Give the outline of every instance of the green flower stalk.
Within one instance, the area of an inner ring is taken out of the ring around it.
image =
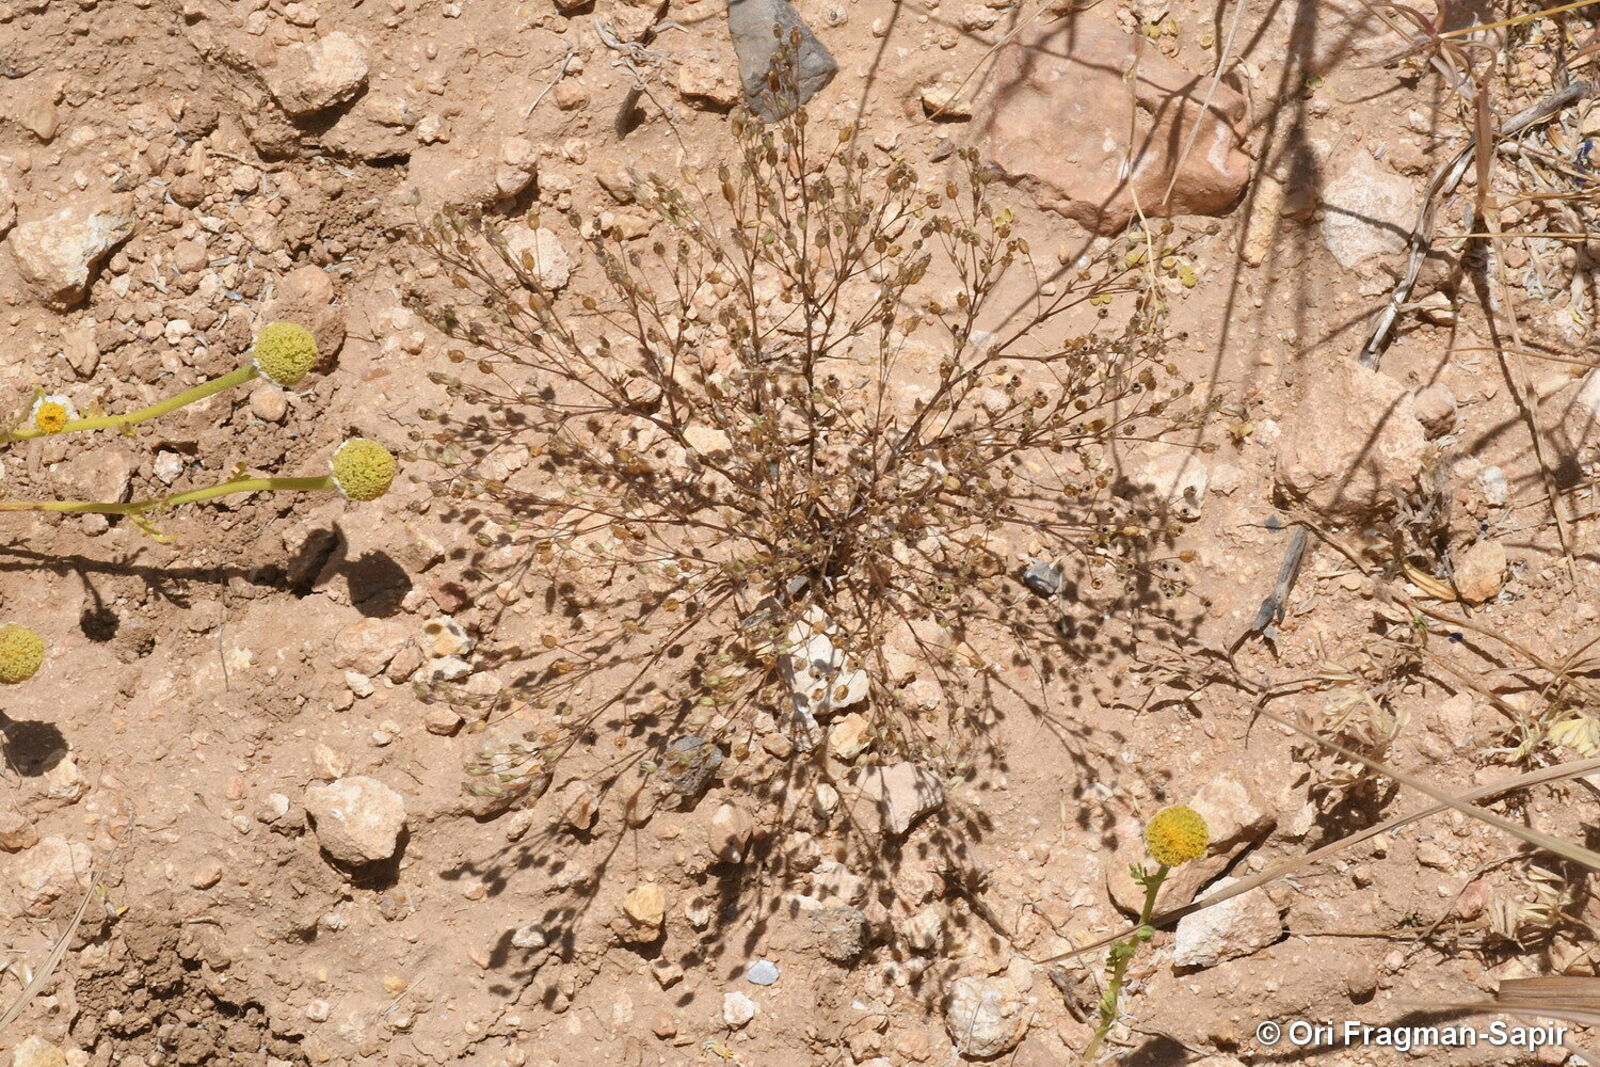
[[[350,500],[367,501],[376,499],[388,491],[398,470],[397,460],[389,450],[376,442],[361,438],[352,438],[340,445],[331,458],[327,475],[315,477],[234,477],[216,485],[145,500],[117,503],[81,501],[0,501],[0,512],[37,510],[67,513],[99,513],[131,516],[147,532],[162,539],[143,518],[150,512],[235,494],[264,491],[317,491],[336,490]]]
[[[44,394],[35,402],[28,426],[10,431],[0,431],[0,444],[60,433],[112,429],[124,430],[260,377],[285,388],[297,384],[316,364],[318,353],[314,336],[305,327],[285,322],[274,322],[262,328],[254,342],[250,361],[237,369],[165,400],[135,411],[117,415],[80,418],[65,397]]]
[[[32,629],[13,623],[0,625],[0,684],[20,684],[33,676],[42,664],[45,647],[42,638]]]
[[[1204,856],[1209,848],[1209,832],[1202,816],[1191,808],[1175,805],[1159,810],[1147,823],[1144,834],[1146,851],[1159,867],[1150,873],[1141,865],[1131,868],[1132,878],[1146,890],[1138,926],[1129,937],[1113,945],[1107,956],[1108,983],[1098,1007],[1098,1023],[1091,1041],[1083,1056],[1083,1063],[1090,1064],[1116,1019],[1127,970],[1139,947],[1153,938],[1155,932],[1150,923],[1159,891],[1171,868]]]

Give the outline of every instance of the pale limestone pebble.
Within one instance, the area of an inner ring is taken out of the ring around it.
[[[57,1046],[37,1036],[29,1036],[12,1048],[10,1058],[10,1067],[68,1067],[67,1054]]]
[[[832,624],[820,609],[813,607],[806,616],[791,625],[785,637],[785,649],[780,661],[780,670],[790,691],[794,717],[803,724],[814,727],[815,723],[866,699],[870,688],[870,679],[851,657],[834,645],[831,639]]]
[[[254,417],[266,423],[281,423],[287,416],[289,404],[287,392],[282,388],[270,382],[262,381],[249,393],[249,410]]]
[[[942,949],[945,936],[945,927],[942,913],[936,905],[931,904],[924,907],[904,922],[900,928],[901,936],[907,947],[916,952],[926,954],[936,953]]]
[[[152,464],[152,472],[162,483],[170,486],[184,473],[185,465],[182,455],[165,449],[157,452]]]
[[[446,707],[432,707],[424,717],[424,726],[428,733],[438,736],[452,736],[460,730],[464,723],[463,717],[453,710]]]
[[[1029,1026],[1032,1002],[1008,975],[997,978],[966,976],[957,979],[952,983],[944,1005],[946,1030],[961,1055],[977,1059],[993,1058],[1010,1050],[1020,1043]]]
[[[499,161],[495,173],[496,190],[502,197],[513,198],[519,196],[528,189],[537,176],[537,147],[525,137],[507,137],[501,140]]]
[[[439,116],[428,115],[416,126],[416,136],[426,146],[414,153],[406,174],[406,182],[396,190],[400,200],[411,211],[414,205],[433,210],[450,205],[484,205],[521,196],[532,186],[538,174],[537,148],[525,138],[513,137],[494,141],[482,140],[444,147],[451,135]],[[549,181],[541,181],[547,191]]]
[[[1341,267],[1350,272],[1383,257],[1398,257],[1406,247],[1407,238],[1416,220],[1416,187],[1411,180],[1387,170],[1362,149],[1352,152],[1354,158],[1327,183],[1322,192],[1322,216],[1321,231],[1323,244]],[[1362,277],[1377,277],[1386,291],[1391,282],[1373,272],[1363,272]]]
[[[858,908],[847,904],[829,907],[811,896],[792,896],[801,913],[810,916],[810,931],[818,952],[827,959],[842,965],[853,965],[863,955],[871,941],[871,924],[865,913]]]
[[[1271,175],[1263,175],[1257,182],[1252,198],[1248,219],[1241,240],[1241,256],[1248,266],[1259,267],[1264,261],[1283,225],[1281,221],[1286,201],[1285,184]]]
[[[224,866],[219,859],[209,859],[202,862],[190,872],[190,886],[197,890],[206,890],[214,887],[220,882],[225,872]]]
[[[663,932],[667,905],[664,889],[657,883],[646,883],[628,891],[622,902],[622,910],[628,922],[627,931],[633,941],[646,943],[655,941]]]
[[[882,819],[884,830],[892,837],[902,837],[919,819],[941,807],[944,801],[943,781],[932,771],[911,763],[900,763],[895,765],[866,768],[851,775],[851,784],[861,793],[862,797],[875,803]]]
[[[366,87],[368,76],[368,62],[365,49],[360,42],[344,31],[335,31],[309,44],[292,44],[276,51],[270,64],[262,72],[268,88],[285,113],[294,118],[304,118],[350,102]]]
[[[5,170],[0,168],[0,237],[4,237],[15,223],[17,215],[15,198],[10,181]]]
[[[1162,508],[1183,521],[1193,521],[1201,517],[1211,473],[1196,451],[1175,447],[1159,448],[1156,455],[1143,465],[1130,480],[1134,486],[1151,494]]]
[[[1204,968],[1252,954],[1278,941],[1284,929],[1278,907],[1263,888],[1256,888],[1185,917],[1176,928],[1173,949],[1173,965],[1182,968]],[[1227,878],[1216,882],[1210,891],[1225,889],[1237,883],[1238,879]]]
[[[1451,870],[1455,867],[1454,859],[1448,851],[1433,841],[1425,841],[1418,844],[1415,851],[1417,862],[1426,867],[1447,871]]]
[[[347,669],[344,673],[344,679],[348,688],[355,697],[363,699],[372,696],[375,691],[372,680],[368,675]]]
[[[684,977],[683,968],[664,957],[658,957],[650,963],[650,971],[660,987],[665,990],[672,987]]]
[[[755,1018],[759,1011],[759,1005],[743,992],[729,992],[724,994],[721,1016],[724,1023],[729,1029],[741,1029]]]
[[[974,115],[972,98],[959,83],[942,79],[923,85],[919,90],[919,98],[924,114],[931,118],[952,121],[969,121]]]
[[[703,931],[708,927],[714,914],[714,908],[711,902],[703,897],[695,896],[686,901],[683,910],[684,918],[694,929]]]
[[[825,818],[832,815],[837,808],[840,800],[839,790],[824,781],[816,786],[813,796],[813,802],[818,814]]]
[[[730,72],[733,57],[708,49],[701,49],[683,54],[679,61],[676,83],[679,94],[690,106],[702,110],[721,112],[729,110],[739,102],[740,88],[737,80]]]
[[[581,166],[588,162],[590,151],[588,142],[580,138],[570,138],[562,143],[562,155],[568,162]]]
[[[53,835],[44,838],[35,846],[19,854],[13,864],[14,880],[23,893],[24,906],[28,915],[37,916],[47,914],[55,901],[71,891],[85,889],[92,869],[92,853],[89,845]]]
[[[430,660],[424,663],[418,673],[418,678],[425,684],[444,684],[460,682],[472,675],[472,665],[459,657],[447,656]]]
[[[585,833],[592,829],[597,819],[600,801],[600,794],[593,784],[583,779],[572,779],[557,792],[554,802],[561,824],[567,828],[580,833]]]
[[[441,615],[425,622],[418,637],[418,645],[425,655],[436,658],[465,656],[475,648],[476,642],[455,619],[447,615]]]
[[[256,329],[272,321],[289,321],[310,330],[316,342],[319,368],[325,368],[342,347],[346,338],[345,313],[332,275],[318,266],[306,264],[288,271],[275,284],[272,300],[265,309]]]
[[[707,846],[716,862],[738,863],[742,860],[745,848],[751,837],[754,826],[752,819],[744,809],[732,803],[724,802],[712,813],[707,832]]]
[[[638,240],[650,235],[655,223],[651,217],[639,212],[631,211],[605,211],[599,216],[598,224],[601,231],[618,239],[626,241]]]
[[[355,865],[384,861],[394,856],[406,819],[405,805],[401,795],[386,785],[370,777],[356,776],[339,779],[326,785],[311,785],[306,790],[305,809],[314,822],[317,839],[322,848],[340,862]]]
[[[1574,409],[1583,413],[1586,417],[1583,421],[1587,424],[1600,422],[1600,368],[1588,370],[1584,376],[1579,389],[1574,398]],[[0,234],[4,229],[4,189],[0,186]]]
[[[1476,740],[1478,700],[1471,692],[1464,690],[1431,705],[1428,726],[1458,752],[1477,748]]]
[[[32,781],[27,805],[33,810],[42,812],[75,804],[87,795],[90,787],[88,782],[83,776],[75,756],[70,753],[64,755],[42,775]]]
[[[1259,843],[1271,832],[1277,821],[1276,810],[1253,780],[1232,772],[1225,772],[1212,777],[1186,804],[1201,815],[1207,826],[1211,852],[1232,850],[1237,845]]]
[[[43,96],[33,96],[23,100],[14,113],[15,120],[43,143],[48,143],[55,139],[60,127],[60,113],[54,102],[50,98]]]
[[[513,227],[506,236],[507,248],[515,262],[535,278],[541,289],[553,292],[565,288],[570,279],[574,265],[572,258],[553,231],[545,227],[534,228]]]
[[[342,778],[347,774],[350,766],[349,758],[345,753],[322,742],[316,742],[312,748],[312,763],[317,777],[323,780],[330,781]]]
[[[0,851],[17,852],[30,848],[39,842],[40,836],[32,821],[19,811],[10,808],[0,812]]]
[[[1508,563],[1507,555],[1503,543],[1496,540],[1478,541],[1459,555],[1456,561],[1452,580],[1454,588],[1463,601],[1480,605],[1498,596],[1504,584]]]
[[[1413,401],[1416,416],[1430,439],[1443,436],[1455,428],[1457,417],[1457,402],[1451,391],[1441,383],[1436,383],[1417,392]]]
[[[1345,359],[1316,375],[1303,386],[1302,412],[1338,412],[1337,420],[1309,415],[1292,421],[1277,443],[1276,480],[1288,496],[1304,501],[1327,521],[1340,523],[1367,520],[1411,494],[1427,458],[1427,441],[1410,393],[1394,379]]]
[[[331,666],[338,670],[354,670],[369,676],[379,676],[394,657],[410,640],[407,626],[401,622],[376,618],[364,618],[341,629],[334,639]]]
[[[72,307],[87,294],[93,272],[112,250],[132,235],[135,226],[134,203],[130,195],[79,199],[52,213],[19,221],[8,239],[21,277],[41,300],[55,308]]]
[[[849,713],[838,720],[829,728],[829,750],[835,758],[846,761],[853,760],[862,754],[871,744],[868,719],[859,713]]]

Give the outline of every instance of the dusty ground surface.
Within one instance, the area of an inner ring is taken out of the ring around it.
[[[1496,159],[1497,242],[1463,251],[1475,175],[1439,205],[1439,236],[1377,377],[1353,367],[1371,318],[1406,269],[1405,244],[1430,175],[1466,142],[1451,92],[1369,9],[1348,2],[1212,7],[1105,0],[1079,17],[1115,35],[1153,26],[1146,47],[1203,78],[1231,39],[1223,89],[1239,99],[1245,185],[1209,215],[1176,219],[1193,285],[1171,284],[1171,359],[1219,401],[1197,451],[1129,450],[1127,474],[1159,483],[1184,462],[1203,473],[1172,552],[1179,575],[1147,611],[1176,621],[1162,640],[1134,617],[1105,619],[1073,685],[1048,683],[1043,717],[1021,703],[996,705],[982,758],[906,836],[854,832],[861,796],[772,795],[791,749],[775,736],[733,752],[698,803],[629,822],[619,796],[584,790],[616,748],[605,730],[515,810],[486,815],[462,775],[483,735],[410,684],[433,671],[491,697],[522,668],[505,651],[533,644],[550,610],[538,586],[501,597],[474,567],[485,545],[434,496],[435,468],[414,457],[391,495],[363,506],[330,495],[260,494],[161,515],[162,545],[124,521],[12,514],[0,521],[3,615],[41,631],[51,651],[38,677],[0,694],[7,721],[0,864],[0,1004],[49,973],[0,1041],[18,1064],[946,1064],[989,1047],[973,1041],[975,988],[1004,1010],[989,1026],[1000,1063],[1072,1063],[1088,1041],[1100,956],[1034,964],[1122,928],[1141,822],[1162,804],[1199,798],[1223,842],[1166,900],[1295,856],[1424,801],[1259,721],[1238,685],[1205,684],[1271,587],[1286,543],[1280,488],[1302,488],[1319,531],[1273,642],[1239,646],[1239,676],[1295,689],[1272,706],[1451,789],[1479,786],[1600,749],[1585,724],[1597,590],[1593,509],[1592,264],[1585,233],[1585,143],[1600,117],[1581,101]],[[119,436],[19,442],[2,454],[7,497],[134,498],[216,482],[234,468],[312,475],[352,432],[405,448],[451,400],[432,380],[446,346],[401,299],[430,273],[399,229],[445,204],[614,212],[620,168],[716,163],[738,83],[721,4],[679,3],[646,51],[610,45],[637,39],[656,12],[607,0],[562,12],[549,1],[3,0],[0,10],[0,272],[0,393],[20,418],[36,388],[119,412],[237,367],[258,324],[289,316],[314,327],[326,366],[295,390],[258,382]],[[1254,1036],[1260,1020],[1393,1022],[1417,1004],[1480,1001],[1508,977],[1594,974],[1593,899],[1583,874],[1457,812],[1383,834],[1248,897],[1219,929],[1161,933],[1139,959],[1107,1055],[1125,1063],[1393,1063],[1408,1057],[1380,1047],[1264,1048]],[[811,106],[822,125],[860,118],[880,159],[897,152],[941,182],[942,142],[975,142],[994,86],[972,82],[979,118],[926,115],[1029,9],[1006,3],[805,2],[800,11],[839,59],[841,73]],[[127,230],[78,292],[52,293],[23,259],[31,222],[103,205]],[[334,861],[323,783],[365,777],[404,801],[398,858],[355,870]],[[1548,94],[1588,24],[1577,17],[1514,32],[1492,90],[1502,119]],[[1596,795],[1569,782],[1516,794],[1495,809],[1546,832],[1592,845]],[[1098,239],[1021,185],[1008,198],[1037,254],[1074,256]],[[1446,1063],[1578,1063],[1583,1030],[1533,1052],[1488,1046],[1425,1053]],[[1403,558],[1474,602],[1431,601],[1398,567]],[[804,810],[803,832],[747,849],[780,810]],[[296,66],[314,41],[339,52],[325,86]],[[615,122],[637,71],[648,92],[625,140]],[[1488,3],[1446,7],[1445,28],[1506,14]],[[1391,587],[1441,614],[1427,623],[1382,592]],[[829,765],[837,781],[877,759],[872,750]],[[58,964],[49,954],[91,894]],[[497,729],[538,716],[513,701]]]

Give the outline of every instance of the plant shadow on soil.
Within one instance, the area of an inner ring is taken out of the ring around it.
[[[687,971],[711,963],[733,979],[758,954],[805,941],[801,894],[851,902],[864,916],[866,949],[912,959],[895,940],[888,916],[904,919],[909,877],[927,901],[944,901],[953,934],[1008,940],[1012,933],[990,904],[987,868],[999,859],[987,842],[1000,831],[991,808],[1005,796],[987,792],[999,776],[1041,773],[1061,781],[1064,817],[1114,850],[1120,822],[1090,790],[1098,784],[1146,773],[1157,796],[1165,789],[1165,771],[1129,769],[1114,756],[1127,738],[1089,720],[1094,703],[1089,678],[1136,657],[1149,640],[1175,648],[1194,635],[1201,611],[1179,601],[1180,590],[1158,559],[1171,546],[1155,541],[1128,586],[1099,604],[1081,603],[1091,590],[1067,579],[1057,599],[1038,597],[1017,581],[1007,608],[1027,621],[1001,620],[1012,643],[1003,668],[981,673],[971,701],[991,714],[973,722],[965,782],[903,838],[885,832],[879,806],[850,786],[859,766],[827,759],[826,736],[808,753],[791,731],[781,758],[767,760],[752,726],[734,732],[751,754],[705,795],[657,807],[659,783],[638,765],[661,758],[670,740],[693,733],[688,700],[659,707],[673,682],[645,682],[608,703],[576,733],[563,765],[521,804],[547,814],[519,839],[443,872],[446,880],[478,880],[491,898],[508,892],[545,905],[516,928],[501,931],[488,955],[494,993],[515,998],[536,987],[548,1008],[559,993],[541,969],[592,954],[596,927],[607,944],[615,938],[648,961],[662,959]],[[627,887],[657,879],[674,890],[667,909],[671,935],[635,943],[617,905]],[[484,665],[518,670],[506,690],[535,689],[550,676],[529,663],[539,652],[510,644],[479,649]],[[737,861],[706,847],[704,826],[724,803],[749,813],[748,831],[734,843]],[[630,602],[615,586],[601,590],[593,604],[562,603],[576,591],[551,585],[542,601],[550,624]],[[589,783],[598,793],[599,824],[591,829],[575,830],[551,802],[576,780]],[[913,987],[935,998],[957,972],[939,953]],[[683,902],[696,896],[710,921],[693,933],[677,922]],[[820,784],[842,793],[837,809],[826,815],[813,799]],[[465,507],[449,518],[475,530],[483,514]],[[668,844],[657,842],[647,827],[651,818],[670,825]],[[522,583],[527,569],[495,572],[492,581]],[[627,654],[608,643],[589,650],[593,659]],[[487,571],[485,553],[471,553],[467,573]],[[514,619],[502,632],[529,634],[529,619]],[[1046,756],[1034,740],[1043,729],[1055,740]],[[511,616],[492,617],[482,632],[494,635]],[[489,731],[515,724],[489,713]]]

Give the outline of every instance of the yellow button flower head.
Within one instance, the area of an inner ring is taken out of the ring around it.
[[[32,407],[31,416],[35,426],[44,433],[51,434],[61,432],[68,422],[75,420],[78,416],[70,400],[62,394],[40,395]]]
[[[298,383],[317,362],[318,354],[314,336],[304,327],[290,322],[273,322],[262,328],[255,338],[252,354],[252,361],[261,375],[279,386],[287,387]]]
[[[397,460],[389,450],[377,442],[362,438],[351,438],[339,446],[330,461],[333,483],[340,493],[348,499],[368,502],[385,494],[390,487],[398,468]]]
[[[1164,866],[1173,867],[1204,856],[1209,848],[1209,832],[1202,816],[1191,808],[1175,804],[1158,811],[1147,823],[1144,836],[1147,851],[1152,858]]]
[[[17,684],[25,681],[34,675],[42,663],[44,651],[44,643],[41,637],[31,629],[17,624],[0,625],[0,684]]]

